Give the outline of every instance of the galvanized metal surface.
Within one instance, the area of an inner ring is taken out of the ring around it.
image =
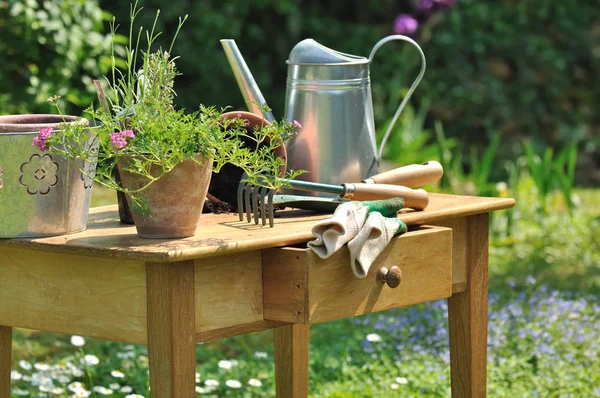
[[[80,171],[73,162],[48,152],[41,152],[39,148],[31,146],[33,138],[39,132],[0,132],[0,238],[52,236],[85,230],[88,216],[93,180]],[[78,165],[90,176],[94,175],[96,165],[79,160]]]
[[[256,114],[261,115],[269,122],[276,120],[271,112],[267,112],[263,113],[259,107],[267,105],[266,101],[246,63],[233,39],[221,39],[221,43],[232,70],[249,111]]]
[[[380,157],[382,148],[378,151],[376,143],[369,67],[375,52],[382,45],[391,40],[400,40],[407,41],[414,45],[422,52],[415,42],[403,36],[394,35],[383,39],[375,45],[369,58],[345,54],[325,47],[311,39],[304,40],[294,47],[287,62],[288,66],[285,119],[289,121],[298,120],[303,126],[300,133],[287,143],[288,155],[288,168],[294,170],[304,169],[310,172],[299,177],[302,180],[338,185],[344,182],[358,182],[370,176],[378,173]],[[423,76],[425,65],[422,55],[423,66],[417,79],[400,105],[386,134],[385,142],[406,102]],[[331,194],[314,194],[319,196],[331,196]]]

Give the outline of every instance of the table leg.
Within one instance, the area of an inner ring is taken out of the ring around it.
[[[147,281],[147,303],[148,347],[151,393],[153,397],[164,398],[192,398],[196,397],[195,386],[196,354],[195,331],[195,316],[194,261],[184,261],[177,263],[146,263]]]
[[[448,299],[451,377],[452,397],[457,398],[473,397],[480,398],[486,396],[487,358],[488,306],[488,213],[469,217],[467,223],[469,234],[467,240],[467,274],[466,291],[455,294]]]
[[[0,326],[0,397],[10,397],[10,386],[11,380],[10,376],[11,370],[12,333],[12,327]]]
[[[295,324],[274,329],[275,366],[276,394],[277,398],[304,398],[308,396],[309,341],[310,331],[310,326]]]

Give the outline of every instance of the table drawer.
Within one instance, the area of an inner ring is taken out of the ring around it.
[[[324,261],[308,249],[291,247],[263,250],[263,297],[264,319],[303,324],[316,323],[425,302],[448,297],[452,295],[452,229],[441,227],[422,226],[394,239],[377,259],[364,279],[357,279],[351,271],[349,251],[345,248]],[[391,288],[380,280],[380,268],[398,266],[402,272],[402,279],[399,287]]]

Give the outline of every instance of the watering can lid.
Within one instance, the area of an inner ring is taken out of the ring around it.
[[[326,47],[311,39],[305,39],[295,45],[291,52],[287,61],[288,64],[312,64],[317,65],[340,64],[360,64],[370,62],[367,58],[339,52]]]

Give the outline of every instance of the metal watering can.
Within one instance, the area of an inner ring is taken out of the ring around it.
[[[285,112],[285,120],[298,120],[303,126],[299,134],[287,143],[288,169],[310,171],[298,178],[302,180],[332,184],[361,181],[379,172],[379,164],[384,147],[399,116],[424,74],[426,65],[425,56],[416,42],[406,36],[394,35],[385,38],[376,43],[368,58],[342,53],[323,46],[312,39],[306,39],[298,43],[292,50],[287,61],[288,67]],[[400,40],[408,42],[417,48],[421,56],[422,64],[420,72],[396,111],[379,147],[376,143],[369,67],[377,50],[391,40]],[[233,40],[220,40],[250,111],[261,114],[258,104],[266,103],[259,89]],[[274,115],[267,113],[265,119],[272,121]]]

